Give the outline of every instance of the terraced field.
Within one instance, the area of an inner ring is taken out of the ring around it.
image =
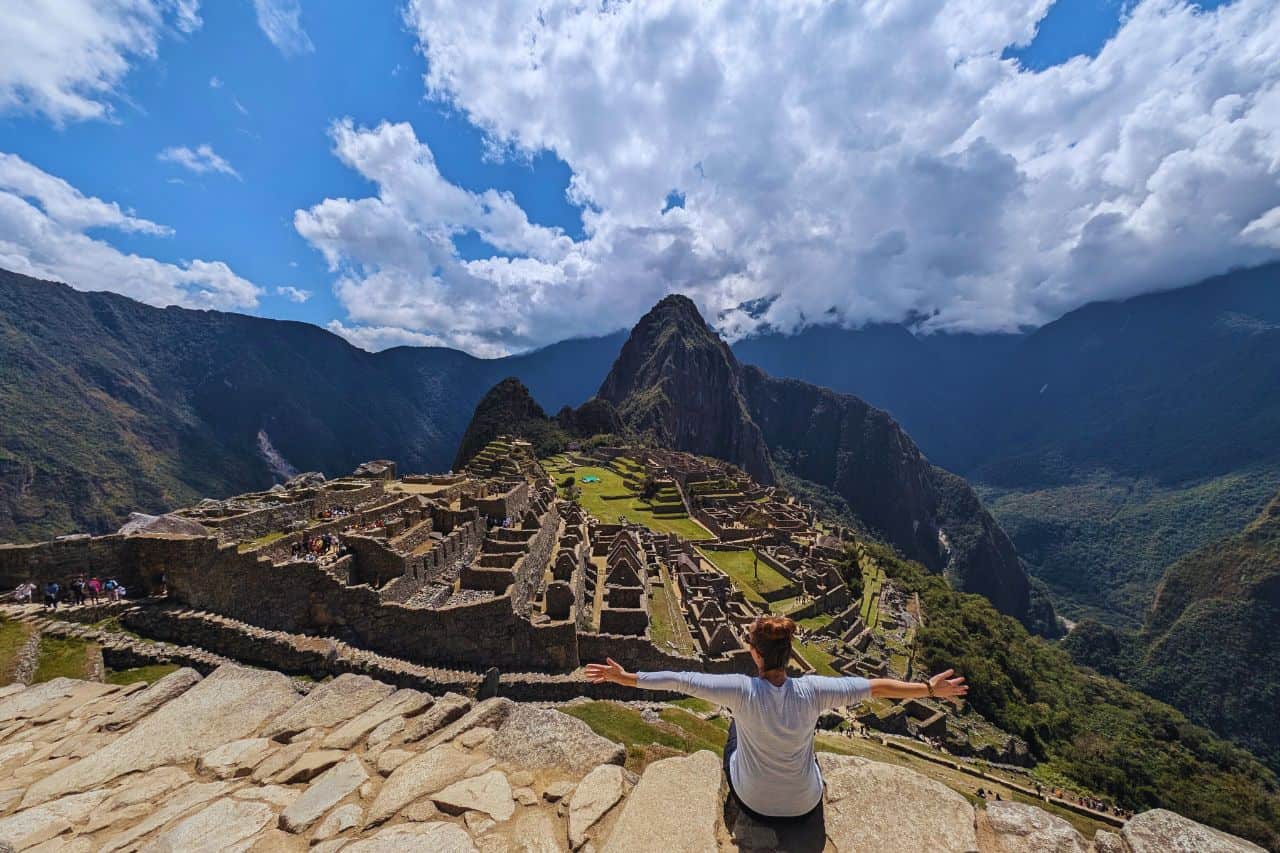
[[[735,584],[749,600],[763,607],[770,607],[762,595],[784,589],[791,585],[790,581],[762,560],[757,563],[753,551],[722,551],[707,549],[699,549],[699,553],[732,579]],[[781,607],[787,599],[776,603]]]
[[[695,542],[714,538],[704,527],[687,515],[675,490],[671,487],[658,492],[652,501],[641,498],[643,467],[633,460],[623,457],[615,460],[608,466],[595,465],[579,466],[563,455],[542,460],[543,466],[558,484],[571,475],[580,491],[579,504],[589,513],[605,522],[612,523],[624,518],[629,522],[641,524],[658,533],[675,533]],[[583,482],[583,477],[596,477],[597,482]]]

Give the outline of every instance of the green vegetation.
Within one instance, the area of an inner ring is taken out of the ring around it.
[[[1049,785],[1061,783],[1095,793],[1136,811],[1161,806],[1273,848],[1280,842],[1280,786],[1274,774],[1245,751],[1215,737],[1168,706],[1117,681],[1076,668],[1065,651],[1027,633],[1022,624],[998,613],[984,597],[955,592],[944,579],[876,544],[866,544],[869,553],[903,589],[919,594],[929,619],[918,634],[919,664],[931,672],[954,666],[970,683],[969,701],[987,720],[1024,739],[1039,762],[1035,774]]]
[[[605,701],[594,701],[568,706],[564,712],[583,720],[598,734],[627,747],[626,767],[639,773],[651,761],[673,754],[686,753],[707,749],[722,755],[726,736],[725,730],[679,708],[663,709],[658,723],[647,723],[637,710],[617,703]]]
[[[39,656],[33,679],[34,684],[60,677],[83,679],[87,677],[87,660],[90,649],[89,644],[82,640],[70,638],[60,638],[46,635],[41,638]]]
[[[983,500],[1013,540],[1033,575],[1046,583],[1060,612],[1073,619],[1091,618],[1119,627],[1138,628],[1152,600],[1154,590],[1168,565],[1206,543],[1234,534],[1249,522],[1280,488],[1280,466],[1247,469],[1186,484],[1164,485],[1151,480],[1097,472],[1080,481],[1036,487],[1005,488],[979,487]]]
[[[775,592],[791,586],[791,582],[762,560],[758,560],[753,550],[738,551],[699,549],[699,553],[730,577],[747,598],[759,604],[765,604],[763,593]]]
[[[832,665],[834,657],[816,644],[795,640],[794,644],[796,651],[807,663],[814,668],[816,675],[837,676],[842,675]]]
[[[641,483],[636,479],[640,472],[634,460],[624,459],[614,460],[610,467],[596,465],[576,466],[561,456],[543,460],[543,464],[554,477],[571,476],[581,491],[578,501],[584,510],[605,522],[614,523],[620,515],[660,533],[676,533],[690,540],[703,540],[711,538],[709,532],[686,514],[677,500],[674,504],[662,501],[661,493],[649,502],[640,496]],[[582,479],[587,476],[596,476],[600,482],[583,483]]]
[[[282,538],[287,534],[282,531],[271,531],[254,539],[243,542],[238,545],[238,551],[241,553],[252,551],[270,544]]]
[[[105,675],[104,680],[108,683],[120,685],[126,685],[141,681],[150,684],[166,676],[180,668],[177,664],[156,664],[120,670],[109,670]]]
[[[6,619],[0,619],[0,686],[12,684],[20,651],[26,643],[31,633],[31,627],[21,621]]]
[[[1077,662],[1115,676],[1179,708],[1193,720],[1247,748],[1280,773],[1280,732],[1275,724],[1275,709],[1280,701],[1280,612],[1275,591],[1280,585],[1280,500],[1279,496],[1240,533],[1205,546],[1167,568],[1158,597],[1142,633],[1119,630],[1090,621],[1081,622],[1063,644]]]
[[[664,567],[662,571],[663,582],[653,585],[650,604],[650,630],[653,642],[660,648],[665,648],[669,642],[679,653],[693,655],[697,653],[697,648],[669,581]]]

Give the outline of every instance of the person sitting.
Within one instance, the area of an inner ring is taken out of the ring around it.
[[[967,685],[949,669],[921,684],[881,678],[806,676],[791,679],[786,672],[797,624],[784,616],[758,617],[748,632],[748,647],[758,671],[756,676],[686,672],[629,672],[612,659],[586,667],[586,677],[594,683],[609,682],[631,687],[679,692],[727,707],[733,714],[724,753],[724,765],[731,794],[743,812],[756,820],[788,822],[807,819],[821,808],[823,782],[814,751],[815,728],[819,715],[830,709],[857,704],[870,698],[948,698],[966,695]]]

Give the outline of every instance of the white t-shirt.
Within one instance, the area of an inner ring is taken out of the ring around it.
[[[763,815],[781,817],[803,815],[815,808],[822,798],[823,785],[814,750],[814,731],[819,714],[827,710],[858,703],[870,697],[870,683],[866,678],[811,676],[788,678],[778,687],[765,679],[743,675],[664,672],[642,672],[637,675],[638,687],[679,692],[730,708],[735,718],[738,744],[730,760],[730,778],[735,792],[747,807]]]

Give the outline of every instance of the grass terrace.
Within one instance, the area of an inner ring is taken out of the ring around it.
[[[833,667],[834,656],[815,643],[803,642],[796,639],[794,643],[796,651],[808,664],[814,668],[815,674],[829,676],[838,676],[842,674]]]
[[[41,638],[39,654],[32,683],[41,683],[60,677],[79,679],[86,679],[88,671],[88,658],[91,651],[90,644],[78,639],[53,637],[46,635]]]
[[[542,465],[558,483],[568,476],[572,476],[581,493],[579,501],[584,510],[606,523],[615,523],[621,515],[631,522],[641,524],[658,533],[674,533],[695,541],[712,539],[711,533],[686,514],[673,488],[657,494],[657,500],[645,500],[640,495],[644,469],[637,463],[625,457],[613,460],[609,466],[594,465],[578,466],[562,455],[544,460]],[[591,476],[598,478],[598,482],[584,483],[582,479]]]
[[[26,643],[33,629],[28,625],[15,619],[0,620],[0,686],[7,685],[13,682],[14,677],[18,662],[19,653]]]
[[[665,648],[669,642],[680,654],[697,655],[697,648],[679,604],[676,591],[667,573],[666,568],[662,566],[661,571],[662,583],[653,585],[650,603],[650,631],[653,642],[661,648]]]
[[[177,664],[156,664],[120,670],[109,670],[104,677],[104,681],[111,684],[126,685],[138,682],[153,683],[175,671],[180,668]]]
[[[790,586],[792,582],[779,573],[762,560],[758,561],[758,577],[755,555],[752,550],[738,551],[703,550],[699,548],[699,553],[721,571],[730,577],[748,599],[762,606],[768,606],[762,594],[774,592]],[[785,604],[786,599],[777,604]]]

